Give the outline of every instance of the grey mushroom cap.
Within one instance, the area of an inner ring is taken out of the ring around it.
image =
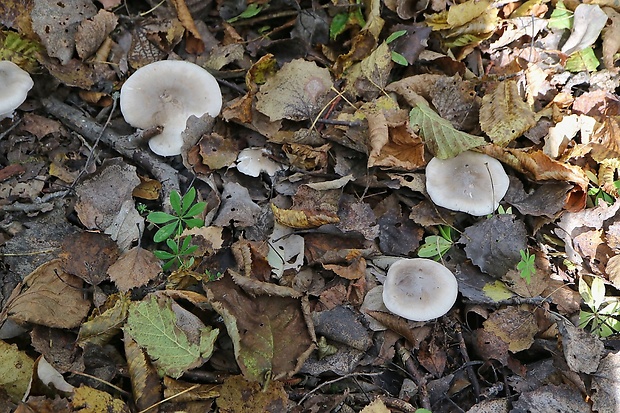
[[[29,74],[14,63],[9,61],[0,61],[0,120],[11,116],[14,110],[18,108],[26,99],[28,93],[35,84]]]
[[[431,159],[426,168],[426,189],[432,201],[437,205],[451,210],[465,212],[475,216],[483,216],[494,212],[505,195],[509,186],[509,179],[501,163],[494,158],[487,155],[471,151],[465,151],[455,157],[443,160],[436,158]]]
[[[172,156],[180,154],[183,141],[181,134],[185,130],[187,119],[192,115],[199,117],[208,114],[214,117],[219,114],[222,106],[222,95],[217,81],[208,71],[192,62],[167,60],[151,63],[139,69],[130,76],[121,88],[120,107],[126,121],[132,126],[144,129],[163,126],[163,132],[149,140],[149,145],[152,151],[161,156]]]
[[[458,293],[458,283],[451,271],[441,264],[432,260],[423,258],[416,258],[412,259],[402,259],[390,265],[383,288],[383,301],[389,311],[404,318],[415,321],[426,321],[440,317],[448,312],[455,303]]]

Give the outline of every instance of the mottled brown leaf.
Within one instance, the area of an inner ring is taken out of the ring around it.
[[[81,279],[63,271],[60,259],[55,259],[40,266],[24,279],[22,290],[15,299],[7,303],[7,313],[10,318],[19,323],[30,323],[39,324],[50,327],[71,329],[79,326],[90,310],[91,302],[85,299],[82,291],[83,283]]]
[[[538,327],[533,313],[533,309],[527,306],[512,306],[494,312],[483,324],[485,330],[495,335],[505,343],[506,343],[510,352],[515,353],[530,348],[534,341],[534,337],[538,332]]]
[[[63,242],[60,255],[63,270],[82,279],[92,285],[97,285],[106,279],[108,269],[117,259],[120,254],[119,250],[115,242],[111,240],[109,236],[100,233],[90,232],[82,232],[68,236]]]
[[[127,360],[127,365],[132,388],[132,392],[136,406],[140,410],[144,410],[154,405],[162,400],[162,392],[161,383],[157,371],[148,358],[145,353],[131,337],[125,333],[123,340],[124,344],[125,356]]]
[[[110,278],[117,286],[120,291],[127,291],[133,288],[143,286],[156,277],[161,271],[161,265],[159,260],[154,256],[152,252],[136,246],[121,256],[107,271]]]
[[[259,411],[266,413],[279,413],[287,410],[288,396],[284,389],[284,383],[277,381],[271,381],[262,389],[260,384],[246,379],[242,376],[231,376],[225,380],[220,391],[220,397],[217,398],[217,405],[221,413],[255,413]]]
[[[270,376],[276,379],[288,377],[296,373],[314,348],[314,336],[312,327],[309,323],[301,300],[288,297],[273,297],[262,295],[252,298],[233,282],[232,277],[224,275],[220,280],[203,284],[209,301],[215,310],[223,317],[228,333],[232,340],[235,351],[236,360],[245,377],[250,380],[265,383]]]

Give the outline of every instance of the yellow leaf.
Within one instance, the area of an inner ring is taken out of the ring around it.
[[[483,287],[483,291],[485,295],[492,299],[493,301],[498,302],[509,299],[515,295],[506,287],[504,283],[498,280],[493,283],[488,283]]]
[[[517,84],[513,79],[508,81],[501,82],[493,92],[484,96],[482,105],[480,111],[480,124],[483,131],[486,132],[494,143],[501,146],[505,146],[531,128],[536,124],[535,115],[527,103],[522,100],[519,94]]]
[[[467,2],[460,4],[454,5],[448,10],[447,23],[452,27],[461,26],[477,18],[487,11],[491,3],[489,0],[478,1],[476,0],[468,0]]]
[[[276,221],[280,224],[291,228],[304,229],[315,228],[325,224],[335,223],[339,223],[339,218],[333,215],[319,214],[310,214],[306,212],[298,210],[282,209],[279,208],[273,204],[271,204],[271,208],[274,214]]]

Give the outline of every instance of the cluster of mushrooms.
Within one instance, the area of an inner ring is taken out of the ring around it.
[[[179,156],[183,144],[182,135],[189,117],[193,115],[199,117],[208,114],[214,117],[219,114],[222,106],[222,95],[216,79],[205,69],[190,62],[167,60],[149,64],[137,70],[126,80],[121,89],[120,107],[125,120],[132,126],[143,129],[162,127],[161,133],[150,139],[149,146],[153,152],[161,156]],[[449,159],[433,158],[426,167],[426,189],[432,201],[437,205],[451,210],[464,212],[478,217],[493,213],[508,190],[509,180],[500,162],[488,155],[467,151]],[[429,259],[417,258],[413,259],[400,259],[390,266],[383,288],[383,301],[388,310],[410,320],[425,321],[437,318],[448,312],[455,303],[458,293],[458,283],[452,272],[442,265]],[[0,61],[0,83],[7,86],[0,89],[0,120],[11,116],[14,110],[25,101],[28,92],[34,84],[28,73],[10,61]],[[254,176],[267,171],[271,176],[280,166],[262,164],[260,149],[249,148],[243,152],[237,168],[242,172]]]

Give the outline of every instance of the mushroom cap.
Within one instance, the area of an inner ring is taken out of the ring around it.
[[[252,177],[258,177],[261,172],[265,172],[270,176],[274,176],[278,171],[283,169],[282,165],[277,163],[268,157],[266,153],[260,148],[245,148],[238,154],[236,166],[239,172]]]
[[[426,189],[433,202],[437,205],[452,210],[465,212],[475,216],[482,216],[493,213],[498,207],[501,200],[505,195],[509,186],[509,179],[500,162],[494,158],[485,154],[469,151],[465,151],[455,157],[445,160],[434,158],[426,165]]]
[[[25,71],[11,61],[0,61],[0,119],[11,116],[12,112],[24,102],[27,96],[28,91],[33,87],[34,83],[29,73]]]
[[[458,283],[452,272],[442,265],[432,260],[423,258],[415,258],[413,259],[401,259],[390,266],[383,288],[383,298],[385,306],[393,313],[410,320],[417,321],[427,321],[441,316],[447,313],[455,303],[458,293]]]
[[[134,127],[145,129],[159,126],[163,127],[162,133],[149,140],[149,145],[152,151],[161,156],[172,156],[180,154],[183,142],[181,134],[185,129],[187,120],[191,115],[198,117],[208,114],[214,117],[219,114],[222,106],[222,95],[216,79],[207,71],[198,65],[184,61],[165,60],[152,63],[142,67],[132,74],[122,86],[120,100],[121,111],[126,121]]]

